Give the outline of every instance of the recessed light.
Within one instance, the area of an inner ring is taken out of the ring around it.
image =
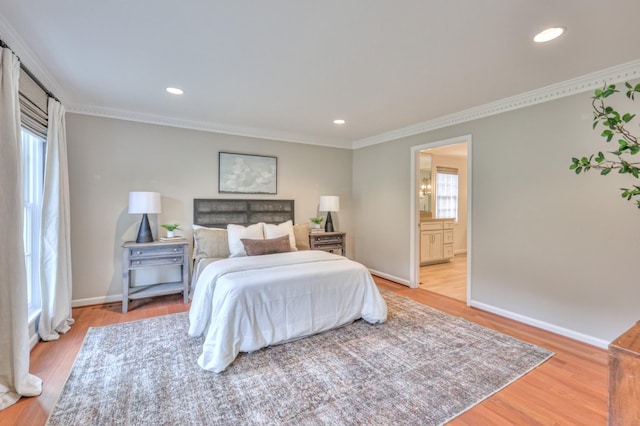
[[[333,121],[334,124],[338,124],[339,125],[344,124],[347,122],[343,119],[337,119]]]
[[[176,95],[181,95],[184,93],[182,89],[171,87],[167,87],[166,90],[169,93]]]
[[[555,27],[549,28],[544,30],[536,35],[533,40],[536,42],[541,43],[550,41],[558,37],[563,34],[566,28],[562,27]]]

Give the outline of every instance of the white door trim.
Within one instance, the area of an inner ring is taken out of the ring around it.
[[[420,273],[419,272],[420,265],[419,222],[419,198],[416,197],[419,184],[419,153],[424,150],[466,142],[468,151],[467,162],[467,188],[468,186],[467,201],[467,298],[466,302],[468,306],[470,305],[472,289],[471,290],[472,258],[472,149],[472,134],[461,136],[411,147],[410,202],[410,288],[419,288]]]

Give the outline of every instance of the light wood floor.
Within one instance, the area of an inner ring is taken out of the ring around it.
[[[468,307],[462,302],[422,289],[413,289],[376,277],[379,286],[429,306],[545,348],[554,352],[555,356],[528,374],[452,421],[452,425],[605,425],[607,409],[607,353],[603,350],[492,314]],[[23,398],[16,404],[0,412],[0,425],[24,425],[35,426],[44,424],[63,387],[88,328],[135,320],[189,310],[189,306],[182,303],[181,295],[175,295],[135,301],[127,314],[120,314],[121,305],[117,303],[105,305],[77,308],[72,311],[76,322],[68,334],[62,336],[59,341],[39,343],[31,353],[31,372],[44,380],[43,395],[33,398]]]
[[[420,267],[420,288],[432,291],[442,295],[466,302],[467,286],[467,257],[466,253],[456,255],[448,262]]]

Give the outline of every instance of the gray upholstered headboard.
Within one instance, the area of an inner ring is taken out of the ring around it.
[[[246,226],[260,222],[278,224],[290,220],[294,223],[294,200],[265,200],[243,199],[194,199],[194,224],[208,227],[221,228],[225,228],[229,224],[236,224]]]

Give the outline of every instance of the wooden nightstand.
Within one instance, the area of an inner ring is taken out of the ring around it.
[[[310,249],[315,250],[322,250],[331,252],[334,250],[340,250],[342,256],[346,256],[346,233],[342,232],[322,232],[320,233],[310,233],[309,235]]]
[[[184,303],[188,303],[189,289],[189,282],[188,241],[183,238],[170,241],[159,241],[148,243],[124,242],[123,247],[123,276],[122,299],[122,312],[126,313],[128,309],[128,303],[130,299],[136,299],[183,292],[184,298]],[[156,268],[168,265],[177,265],[181,267],[181,281],[130,287],[132,271],[144,268]]]

